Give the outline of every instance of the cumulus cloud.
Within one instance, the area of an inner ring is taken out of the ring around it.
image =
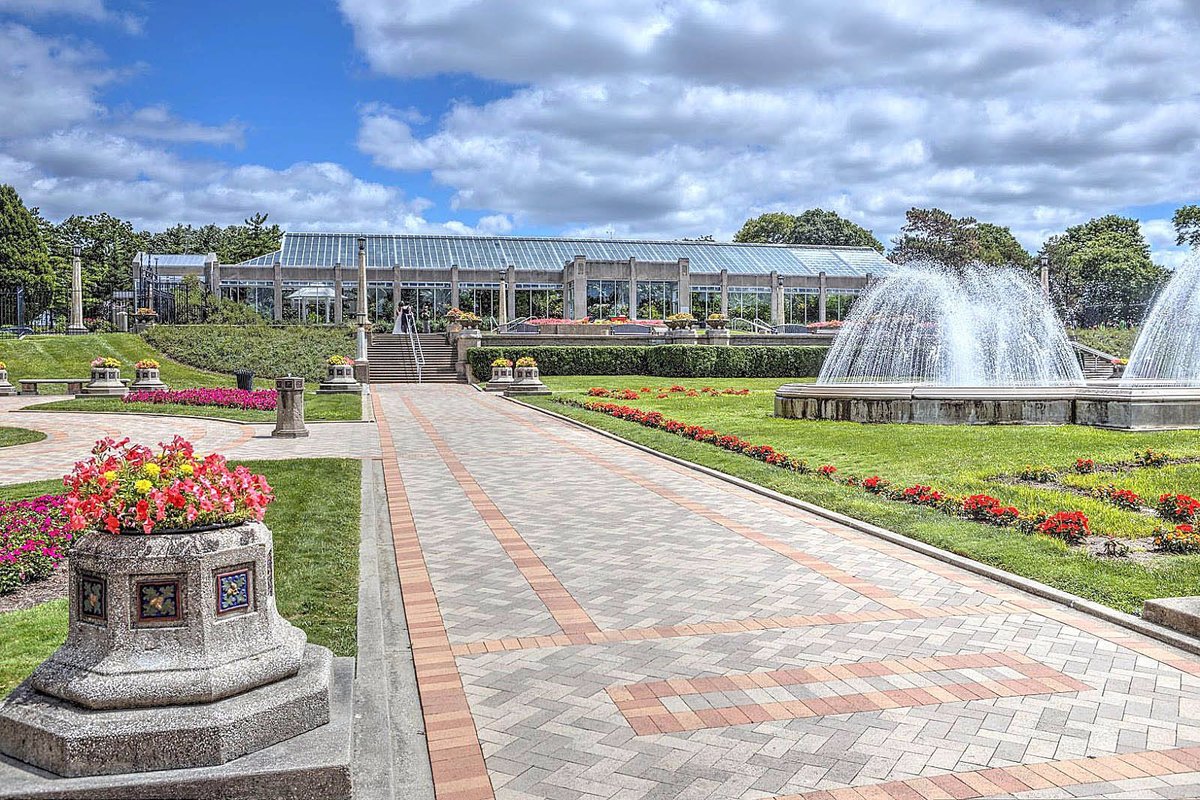
[[[1200,69],[1200,53],[1193,45],[1200,22],[1195,5],[1184,0],[1111,0],[1083,5],[975,0],[930,8],[923,0],[860,0],[848,3],[797,3],[790,0],[680,0],[651,4],[630,0],[582,0],[569,6],[496,0],[340,0],[369,66],[398,79],[465,72],[510,88],[498,100],[456,103],[428,130],[383,107],[363,108],[358,145],[380,165],[401,171],[425,171],[453,190],[456,207],[504,212],[524,223],[652,235],[732,234],[747,216],[769,210],[824,206],[855,217],[885,238],[894,233],[908,207],[934,205],[1010,226],[1030,249],[1064,226],[1125,207],[1186,202],[1194,197],[1200,142],[1200,102],[1184,78]],[[1158,236],[1155,251],[1173,247]]]
[[[0,0],[0,14],[5,13],[26,18],[39,18],[53,16],[68,16],[98,22],[120,24],[128,33],[135,34],[142,32],[143,20],[132,14],[114,12],[101,0]]]

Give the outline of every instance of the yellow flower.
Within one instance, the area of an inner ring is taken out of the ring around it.
[[[144,472],[152,478],[157,478],[161,472],[161,467],[156,463],[151,462],[144,465]]]
[[[135,486],[136,491],[141,494],[146,494],[150,492],[152,488],[152,483],[148,480],[143,479],[136,481]]]
[[[191,476],[194,472],[194,468],[191,464],[185,463],[178,468],[182,473]]]
[[[103,473],[103,477],[107,482],[111,482],[115,480],[117,476],[116,472],[110,470]]]

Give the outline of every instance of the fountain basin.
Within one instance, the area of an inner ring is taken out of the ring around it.
[[[785,384],[776,391],[774,416],[795,419],[910,424],[1015,424],[1052,425],[1078,424],[1122,430],[1168,430],[1200,427],[1200,387],[1170,385],[1120,386],[1109,381],[1077,386],[959,387],[924,384]]]

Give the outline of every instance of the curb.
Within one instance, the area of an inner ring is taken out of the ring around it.
[[[1180,633],[1036,581],[1019,576],[891,531],[789,496],[745,480],[684,459],[669,455],[550,410],[501,395],[501,399],[538,412],[665,460],[838,523],[852,529],[881,539],[1035,596],[1120,626],[1196,655],[1200,655],[1200,640]]]

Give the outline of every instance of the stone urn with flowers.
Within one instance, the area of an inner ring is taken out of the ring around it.
[[[504,392],[506,396],[517,395],[547,395],[552,393],[541,381],[537,362],[533,357],[525,356],[518,358],[515,362],[514,380]]]
[[[169,387],[160,379],[160,363],[152,359],[143,359],[135,362],[135,379],[130,388],[134,391],[167,391]]]
[[[68,639],[0,707],[0,752],[61,776],[84,776],[218,765],[326,724],[329,719],[333,661],[329,650],[307,644],[306,634],[281,617],[276,608],[272,533],[262,520],[274,494],[266,479],[217,455],[198,456],[190,443],[179,437],[157,449],[106,438],[64,480],[67,491],[62,509],[74,538],[69,552]]]
[[[514,361],[501,357],[492,361],[491,366],[492,370],[491,374],[491,378],[484,389],[489,392],[502,392],[514,382],[513,371]]]
[[[124,396],[128,390],[126,385],[121,378],[121,362],[117,359],[109,357],[97,357],[90,363],[91,373],[90,380],[82,389],[82,394],[88,396]]]
[[[0,397],[7,396],[12,396],[17,393],[15,387],[10,381],[6,364],[0,360]]]
[[[348,393],[361,394],[362,386],[355,378],[354,372],[355,366],[354,359],[341,355],[334,355],[327,359],[327,373],[324,381],[320,383],[317,392],[319,394],[329,394]]]

